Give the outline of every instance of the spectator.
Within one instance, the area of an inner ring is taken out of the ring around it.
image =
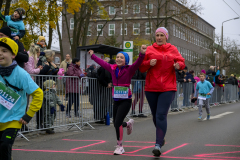
[[[65,73],[66,71],[67,73],[67,69],[68,67],[72,62],[71,58],[69,54],[67,54],[65,60],[61,62],[61,63],[59,68],[63,68]]]
[[[206,73],[206,72],[203,68],[201,71],[201,73],[207,74]]]
[[[236,75],[234,75],[234,85],[238,85],[238,81],[236,77]]]
[[[148,117],[143,114],[142,109],[144,104],[145,94],[144,87],[145,86],[144,83],[143,79],[144,81],[146,78],[146,72],[142,73],[141,73],[138,68],[138,70],[134,73],[136,74],[131,78],[134,80],[137,80],[135,81],[134,81],[133,88],[133,92],[135,96],[135,98],[132,103],[132,115],[135,116],[136,116],[135,113],[135,107],[138,101],[140,100],[139,105],[139,112],[138,117]],[[138,80],[142,80],[142,81],[138,81]]]
[[[185,81],[188,82],[192,82],[190,83],[185,83],[186,88],[184,88],[183,94],[184,92],[184,97],[183,106],[189,107],[190,105],[190,99],[191,99],[190,95],[193,95],[194,91],[194,83],[196,82],[193,76],[194,76],[194,71],[192,70],[188,72],[187,72],[185,77]]]
[[[50,134],[54,134],[53,128],[49,128],[52,127],[56,118],[56,107],[57,103],[61,108],[61,111],[64,111],[64,107],[62,102],[58,96],[57,97],[56,88],[56,82],[52,80],[46,80],[44,83],[44,87],[45,89],[44,94],[44,98],[42,107],[44,111],[44,128],[48,128],[46,129],[46,133]]]
[[[110,118],[112,115],[112,107],[113,101],[111,92],[112,84],[112,77],[110,72],[106,70],[102,67],[101,67],[97,70],[99,86],[99,90],[96,95],[97,97],[97,94],[100,95],[98,105],[94,104],[93,106],[94,114],[94,119],[97,120],[101,120],[96,122],[97,123],[104,123],[106,113],[109,112]],[[109,63],[110,64],[115,64],[115,60],[110,60],[109,58],[105,58],[104,61]],[[95,98],[97,98],[96,96]]]
[[[40,47],[35,45],[36,44],[32,43],[29,50],[29,60],[26,64],[25,62],[25,66],[24,69],[30,74],[39,74],[41,69],[43,69],[43,68],[40,64],[37,68],[38,59],[40,55]]]
[[[15,58],[15,59],[17,63],[20,67],[24,68],[24,63],[28,62],[28,59],[29,57],[23,45],[20,41],[15,42],[18,44],[18,53],[16,57]],[[2,27],[0,30],[0,38],[5,38],[3,37],[10,38],[11,38],[11,29],[8,27]]]
[[[228,80],[228,84],[230,84],[235,85],[235,81],[234,76],[235,75],[231,74],[229,79]]]
[[[40,48],[40,52],[44,52],[44,50],[47,50],[46,46],[45,37],[43,36],[39,36],[38,38],[38,42],[35,44],[38,45]]]
[[[44,52],[41,53],[43,54],[39,56],[39,60],[37,64],[37,68],[38,67],[42,66],[42,70],[41,68],[39,75],[57,75],[59,69],[58,68],[53,62],[54,57],[55,53],[54,51],[50,50],[45,50],[45,54]],[[44,90],[43,82],[47,80],[54,80],[54,82],[56,78],[54,77],[48,76],[41,76],[43,77],[37,76],[36,81],[36,82],[40,88]],[[40,109],[38,113],[36,115],[37,123],[37,127],[38,129],[43,127],[43,109]]]
[[[97,65],[93,64],[88,68],[87,69],[86,73],[87,71],[87,77],[93,78],[97,78],[97,71],[96,66]]]
[[[176,68],[175,73],[176,71],[176,76],[177,82],[186,82],[185,77],[184,79],[185,74],[184,70],[177,70]],[[185,68],[186,68],[186,67],[185,66]],[[185,71],[186,71],[186,70],[185,69]]]
[[[224,82],[221,75],[219,75],[215,77],[215,79],[216,87],[214,88],[218,91],[216,92],[217,94],[217,102],[221,102],[221,100],[223,92]]]
[[[75,117],[80,117],[79,109],[79,105],[80,89],[79,82],[80,82],[78,78],[66,78],[66,94],[68,94],[68,102],[67,106],[66,115],[68,118],[71,118],[71,113],[70,113],[72,105],[74,102],[74,107]],[[80,68],[80,61],[78,58],[74,58],[72,61],[72,64],[70,64],[68,69],[67,74],[69,76],[76,76],[80,78],[85,76],[82,74],[82,70]]]

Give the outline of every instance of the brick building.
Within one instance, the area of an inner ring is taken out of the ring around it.
[[[181,54],[186,60],[186,64],[190,66],[197,60],[202,59],[203,64],[209,61],[203,55],[213,53],[213,46],[215,29],[214,27],[192,11],[187,12],[187,8],[175,0],[166,0],[162,2],[161,9],[158,0],[144,0],[140,1],[136,0],[130,0],[126,2],[125,17],[125,40],[135,41],[137,39],[143,39],[151,41],[154,37],[154,33],[158,26],[165,26],[169,32],[169,37],[168,42],[176,46]],[[88,27],[87,38],[87,44],[93,44],[98,37],[98,44],[104,44],[104,41],[111,36],[115,36],[116,40],[121,44],[122,38],[122,8],[114,1],[98,0],[101,1],[102,6],[95,8],[96,12],[92,12],[93,15],[99,15],[103,14],[103,7],[109,16],[110,21],[96,17],[91,19]],[[62,23],[63,48],[64,54],[70,53],[70,45],[68,41],[68,36],[66,30],[66,23]],[[70,30],[70,36],[73,36],[72,30],[74,26],[74,22],[73,15],[67,14]],[[156,24],[163,20],[162,24],[158,25]],[[194,70],[199,70],[195,66]]]

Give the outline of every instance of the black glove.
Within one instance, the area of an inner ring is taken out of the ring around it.
[[[54,114],[56,111],[57,110],[53,107],[51,107],[50,112],[52,114]]]
[[[64,105],[60,105],[61,109],[61,111],[65,111],[65,106]]]
[[[29,123],[32,118],[31,116],[30,118],[30,116],[26,114],[21,118],[28,123]]]

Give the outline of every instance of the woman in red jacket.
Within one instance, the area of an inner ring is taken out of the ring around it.
[[[169,108],[174,98],[175,94],[177,90],[176,85],[177,87],[176,81],[175,68],[179,70],[184,69],[185,65],[184,59],[178,51],[176,47],[166,42],[169,36],[168,31],[165,27],[161,27],[156,30],[155,34],[156,42],[151,46],[147,47],[146,55],[142,64],[140,67],[141,72],[147,72],[145,88],[146,97],[150,106],[153,117],[153,121],[156,128],[156,142],[155,147],[153,151],[154,156],[160,156],[161,154],[160,148],[164,145],[164,138],[166,133],[167,127],[167,116]]]

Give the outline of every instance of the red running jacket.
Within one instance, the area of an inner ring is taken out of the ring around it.
[[[169,43],[160,46],[155,43],[151,46],[147,47],[146,54],[143,62],[139,68],[141,72],[147,72],[145,87],[145,91],[154,92],[156,92],[177,91],[177,88],[175,70],[174,63],[179,63],[181,71],[185,68],[185,60],[178,51],[177,48]],[[150,66],[150,60],[152,59],[157,59],[157,62],[155,66]]]

